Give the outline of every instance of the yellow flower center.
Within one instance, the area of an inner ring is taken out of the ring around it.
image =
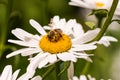
[[[39,43],[40,48],[44,51],[47,52],[52,53],[50,54],[55,54],[67,51],[71,48],[72,43],[70,37],[69,39],[69,35],[68,37],[67,35],[62,33],[60,29],[56,29],[51,31],[47,34],[48,35],[43,36]]]
[[[96,6],[98,7],[102,7],[106,4],[100,2],[96,2]]]

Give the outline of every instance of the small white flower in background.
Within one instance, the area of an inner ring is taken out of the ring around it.
[[[13,73],[12,72],[12,66],[11,65],[7,65],[4,69],[0,77],[0,80],[16,80],[17,77],[20,70],[19,69],[17,70]]]
[[[109,10],[112,4],[113,0],[71,0],[71,2],[69,2],[69,5],[81,7],[91,9],[105,9]],[[115,12],[115,15],[120,15],[120,0],[119,2]]]
[[[120,16],[120,0],[119,2],[115,12],[116,15]]]
[[[92,75],[86,75],[88,76],[82,75],[81,74],[79,78],[75,76],[74,76],[72,80],[97,80],[93,77],[90,76]],[[71,80],[71,79],[70,78],[70,80]]]
[[[41,80],[43,79],[39,76],[35,76],[35,77],[30,80]]]
[[[77,6],[90,9],[109,9],[111,5],[113,0],[71,0],[71,2],[69,2],[70,5]]]
[[[75,76],[74,76],[72,80],[96,80],[96,78],[95,78],[90,75],[84,76],[86,75],[80,75],[80,77],[79,78]],[[113,80],[111,79],[106,79],[109,80]],[[101,79],[99,80],[103,80],[105,79]],[[69,80],[71,80],[70,78]]]
[[[6,65],[3,71],[0,76],[0,80],[17,80],[18,75],[20,71],[20,69],[16,70],[13,74],[12,71],[12,66],[11,65],[7,65],[7,67]],[[41,80],[43,79],[39,76],[35,76],[35,77],[30,80],[40,80]],[[20,79],[19,80],[28,80],[30,79],[28,79],[25,77],[24,77]],[[30,74],[26,75],[27,76]]]

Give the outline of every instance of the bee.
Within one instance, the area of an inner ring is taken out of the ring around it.
[[[53,29],[55,30],[50,30],[47,36],[50,41],[53,42],[57,42],[62,36],[62,30],[60,29]]]

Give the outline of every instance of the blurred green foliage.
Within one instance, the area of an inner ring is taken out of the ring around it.
[[[20,75],[24,73],[27,66],[29,62],[28,63],[27,57],[22,57],[19,55],[16,56],[8,59],[6,59],[6,55],[15,50],[20,48],[22,47],[12,44],[8,43],[7,40],[11,38],[13,39],[17,39],[11,34],[11,30],[17,28],[21,28],[31,33],[36,34],[37,32],[36,30],[31,27],[29,23],[29,19],[34,19],[39,22],[42,26],[44,25],[48,25],[50,20],[53,16],[58,15],[62,18],[66,18],[67,20],[73,18],[74,18],[84,26],[84,23],[81,23],[85,20],[81,14],[80,11],[81,8],[73,7],[68,5],[69,0],[0,0],[0,73],[6,64],[11,64],[13,65],[13,69],[15,70],[19,68],[21,69]],[[113,52],[120,48],[119,47],[118,43],[120,44],[120,42],[117,43],[113,43],[110,47],[107,47],[107,48],[101,45],[99,45],[98,49],[94,51],[95,56],[91,57],[93,58],[93,63],[88,63],[89,65],[89,67],[87,71],[87,74],[90,74],[95,77],[99,80],[101,78],[108,79],[106,78],[111,78],[110,74],[112,74],[109,71],[112,64],[113,55],[116,54]],[[78,75],[82,74],[82,70],[83,70],[87,61],[83,60],[78,60],[78,62],[73,64],[75,65],[75,75],[80,76]],[[48,80],[56,80],[55,73],[56,72],[54,69],[53,72],[45,79]],[[117,32],[108,32],[109,34],[115,36],[119,40],[120,38],[118,34],[120,34],[119,32],[120,30]],[[48,69],[49,68],[44,68],[46,69],[38,70],[37,73],[44,74]],[[60,80],[65,80],[66,78],[66,71],[65,74],[60,76],[65,76]],[[89,28],[84,28],[87,29]],[[82,16],[79,16],[80,15]]]

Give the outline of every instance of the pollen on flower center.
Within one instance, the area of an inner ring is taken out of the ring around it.
[[[104,5],[104,3],[98,2],[96,2],[96,6],[99,7],[103,7]]]
[[[71,48],[72,43],[70,38],[69,37],[69,36],[65,35],[67,34],[64,34],[57,29],[57,30],[50,31],[47,35],[43,36],[39,43],[40,48],[44,51],[47,52],[52,53],[50,54],[55,54],[67,51]]]

